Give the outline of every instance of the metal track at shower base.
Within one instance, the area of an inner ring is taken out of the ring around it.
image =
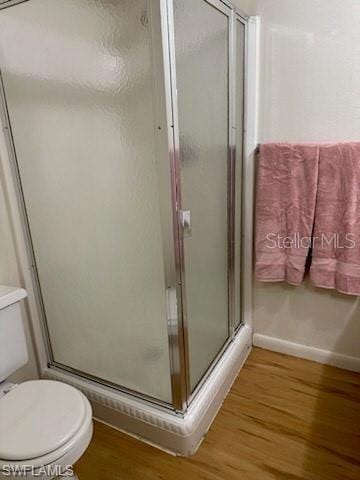
[[[22,3],[24,3],[30,0],[0,0],[0,10],[3,9],[16,5]]]
[[[164,409],[178,414],[182,413],[175,410],[172,404],[160,400],[156,398],[132,389],[122,386],[110,381],[108,381],[77,369],[67,366],[59,362],[53,361],[48,363],[48,368],[53,369],[71,374],[75,377],[80,377],[103,387],[108,388],[114,391],[122,393],[132,398],[136,398],[137,400],[144,401],[144,403]]]
[[[48,369],[67,373],[75,377],[80,377],[83,379],[110,390],[114,392],[120,392],[130,398],[134,398],[146,405],[150,405],[164,411],[170,412],[181,417],[185,415],[187,410],[196,399],[204,385],[208,380],[229,347],[235,340],[237,336],[245,325],[242,322],[236,329],[234,337],[228,339],[223,346],[215,358],[205,374],[201,379],[188,399],[188,404],[186,409],[182,411],[177,409],[171,404],[135,390],[128,388],[92,375],[77,369],[68,366],[54,360],[48,363]]]

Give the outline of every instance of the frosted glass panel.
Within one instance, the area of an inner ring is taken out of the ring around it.
[[[192,236],[184,238],[186,299],[189,339],[191,388],[195,387],[228,338],[228,263],[227,234],[228,226],[227,209],[228,115],[228,17],[222,12],[203,0],[175,0],[175,39],[180,138],[181,178],[183,209],[191,211]]]
[[[163,201],[170,206],[170,198],[161,198],[156,164],[154,100],[150,6],[146,0],[33,0],[0,12],[1,65],[15,145],[55,361],[115,383],[167,401],[171,401],[164,270],[163,245],[160,205]]]
[[[236,63],[236,148],[235,171],[235,249],[234,264],[235,279],[234,283],[235,295],[234,322],[236,328],[241,322],[241,288],[242,282],[241,259],[242,207],[242,178],[243,156],[243,134],[244,124],[243,120],[244,110],[244,64],[245,42],[245,25],[238,20],[236,22],[236,43],[237,41],[236,52],[237,56]]]

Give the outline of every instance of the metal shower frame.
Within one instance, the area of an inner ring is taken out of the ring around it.
[[[227,16],[229,28],[228,43],[228,116],[228,220],[228,251],[229,331],[229,337],[193,392],[191,392],[189,373],[188,326],[186,307],[184,247],[180,215],[182,208],[180,171],[180,152],[176,68],[175,47],[174,0],[160,0],[162,25],[163,58],[164,64],[166,106],[167,110],[169,155],[172,185],[175,257],[177,277],[177,298],[182,300],[178,304],[178,323],[176,335],[170,332],[169,339],[173,361],[171,365],[172,388],[174,407],[180,411],[185,411],[187,407],[195,397],[217,363],[232,341],[235,335],[243,323],[241,318],[240,323],[234,318],[235,282],[234,278],[235,192],[236,134],[236,77],[238,62],[236,43],[236,22],[240,21],[245,27],[244,63],[243,67],[244,77],[244,91],[247,78],[246,70],[247,58],[247,33],[248,17],[232,6],[231,2],[224,0],[202,0]]]

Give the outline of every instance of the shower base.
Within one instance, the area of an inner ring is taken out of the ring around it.
[[[123,393],[101,386],[96,383],[50,367],[44,371],[44,377],[69,383],[82,391],[91,401],[96,419],[156,447],[176,455],[189,456],[195,453],[211,425],[227,394],[251,350],[252,344],[252,332],[250,326],[243,326],[239,331],[218,362],[184,414],[179,414],[152,405]]]

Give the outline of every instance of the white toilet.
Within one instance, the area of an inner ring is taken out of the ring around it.
[[[73,464],[79,459],[88,447],[93,433],[92,410],[89,402],[83,394],[73,387],[61,382],[46,380],[29,381],[16,385],[7,382],[6,378],[28,362],[28,357],[24,330],[21,316],[20,301],[27,295],[25,290],[19,288],[0,286],[0,478],[18,476],[24,479],[36,478],[43,480],[71,477]]]

